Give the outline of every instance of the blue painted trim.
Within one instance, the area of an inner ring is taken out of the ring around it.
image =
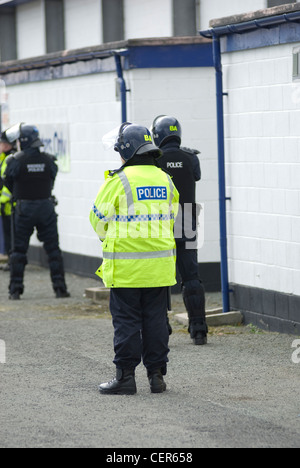
[[[208,67],[213,67],[212,48],[212,43],[205,43],[203,44],[175,45],[161,46],[150,46],[130,47],[128,56],[126,57],[124,67],[125,69],[148,68],[163,68]]]
[[[222,52],[231,52],[276,45],[292,43],[300,41],[300,23],[288,23],[290,24],[285,24],[275,27],[267,29],[259,29],[242,34],[231,34],[221,39],[222,47]]]
[[[22,61],[16,61],[8,65],[4,64],[0,64],[0,77],[5,80],[7,85],[14,85],[24,83],[66,78],[82,75],[115,71],[116,67],[113,57],[122,56],[122,66],[123,70],[142,68],[162,68],[213,67],[212,46],[212,42],[186,45],[160,46],[135,46],[122,50],[110,50],[95,52],[83,52],[70,56],[49,57],[46,55],[37,59]],[[121,69],[119,68],[119,78],[121,78]],[[125,93],[123,84],[123,98]]]
[[[261,18],[250,21],[226,25],[217,27],[204,31],[200,31],[200,35],[206,38],[219,37],[222,42],[222,52],[230,52],[250,49],[275,45],[299,42],[300,38],[300,10],[294,12]]]
[[[12,0],[0,5],[0,9],[6,7],[14,7],[25,3],[29,3],[33,1],[34,0]]]

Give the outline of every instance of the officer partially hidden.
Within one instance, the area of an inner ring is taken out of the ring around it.
[[[9,255],[11,248],[11,224],[12,202],[12,195],[10,191],[4,184],[3,180],[7,165],[8,156],[14,152],[14,145],[7,140],[6,133],[2,132],[0,139],[0,205],[3,229],[5,250],[6,255]]]
[[[171,116],[161,115],[154,120],[151,129],[154,143],[164,152],[159,161],[160,166],[170,173],[180,196],[181,216],[178,216],[176,223],[182,224],[175,227],[176,234],[177,260],[177,265],[182,281],[182,295],[189,319],[189,331],[195,345],[203,345],[207,343],[207,327],[205,313],[205,293],[203,284],[199,277],[196,243],[198,208],[196,202],[196,182],[201,179],[200,163],[197,155],[199,151],[180,147],[181,143],[181,126],[177,119]]]
[[[23,123],[20,123],[6,130],[6,137],[11,143],[15,142],[20,150],[8,158],[5,176],[5,184],[12,193],[16,204],[15,211],[13,215],[12,250],[10,257],[10,283],[9,287],[10,299],[19,299],[24,290],[23,280],[25,267],[27,263],[27,252],[31,235],[36,227],[38,238],[43,244],[48,256],[52,284],[57,298],[70,297],[66,285],[62,255],[59,246],[59,240],[57,226],[57,215],[54,208],[54,203],[51,195],[58,168],[55,162],[55,157],[46,153],[41,152],[39,148],[43,145],[39,137],[38,129],[34,126]]]
[[[146,368],[152,394],[166,391],[166,385],[163,377],[167,371],[169,335],[166,320],[168,293],[168,287],[176,284],[176,247],[173,232],[174,222],[178,209],[178,193],[169,175],[157,166],[157,158],[161,155],[161,151],[153,145],[149,130],[142,126],[126,123],[120,127],[114,146],[115,151],[119,152],[123,164],[120,169],[109,173],[99,192],[90,215],[91,224],[103,243],[103,263],[98,273],[103,279],[105,286],[110,288],[110,307],[114,328],[114,344],[116,372],[116,378],[110,382],[99,385],[100,394],[136,394],[135,369],[142,360]]]

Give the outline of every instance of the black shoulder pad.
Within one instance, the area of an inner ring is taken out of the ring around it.
[[[12,161],[16,159],[18,159],[25,154],[23,153],[25,152],[21,151],[19,152],[13,153],[8,156],[7,155],[6,162],[8,164]]]
[[[54,155],[49,153],[43,152],[40,153],[43,154],[51,159],[51,160],[56,161],[57,161],[57,156]]]
[[[181,147],[182,150],[190,154],[191,154],[195,155],[200,154],[200,153],[201,152],[196,149],[192,149],[185,147]]]
[[[25,153],[22,151],[18,151],[20,152],[17,152],[11,156],[15,159],[20,159]]]

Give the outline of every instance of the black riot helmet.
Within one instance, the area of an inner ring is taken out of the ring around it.
[[[43,144],[39,137],[39,132],[36,126],[23,123],[19,123],[10,128],[6,130],[6,136],[8,141],[12,143],[19,140],[20,144],[21,150],[24,150],[30,148],[37,148],[44,145]]]
[[[150,153],[157,158],[161,156],[161,152],[152,142],[151,134],[149,130],[145,127],[134,124],[128,122],[124,122],[121,126],[117,137],[114,146],[114,150],[118,152],[123,160],[127,161],[136,155],[141,155],[146,153]]]
[[[160,115],[154,119],[151,129],[152,134],[154,142],[159,148],[163,145],[169,140],[174,139],[181,144],[181,126],[177,119],[173,117],[165,115]]]

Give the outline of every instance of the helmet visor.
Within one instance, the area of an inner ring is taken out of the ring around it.
[[[114,148],[115,143],[118,136],[120,127],[118,126],[104,135],[102,138],[102,143],[105,150],[109,150],[113,148]]]
[[[20,138],[20,128],[21,124],[19,123],[20,124],[16,124],[10,128],[5,131],[6,136],[7,140],[9,143],[13,143],[18,139]]]

